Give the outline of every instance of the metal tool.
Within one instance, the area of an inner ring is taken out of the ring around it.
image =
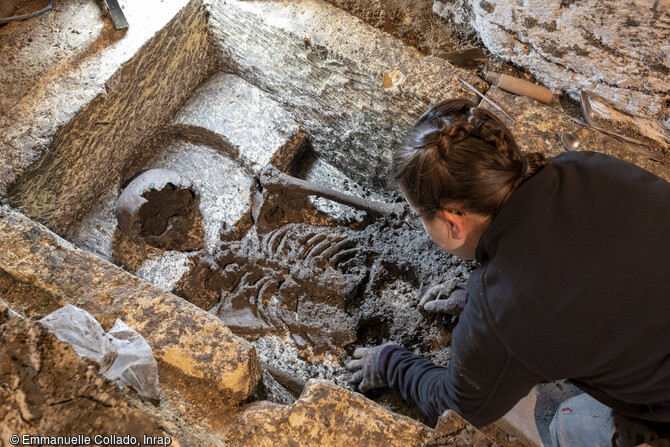
[[[489,99],[483,94],[479,92],[476,88],[462,79],[454,73],[450,71],[451,74],[455,77],[469,89],[502,113],[510,119],[515,124],[518,122],[513,118],[499,106]]]
[[[596,130],[612,137],[622,142],[627,143],[634,149],[644,155],[653,160],[660,161],[660,159],[653,153],[640,147],[651,147],[651,145],[647,143],[621,134],[617,132],[611,131],[603,128],[598,125],[586,91],[582,90],[580,93],[580,105],[584,119],[583,121],[578,119],[574,121],[578,124],[590,127]]]
[[[580,105],[584,119],[588,125],[596,127],[597,123],[595,119],[594,113],[591,107],[586,91],[582,90],[580,93]]]
[[[345,194],[339,191],[285,174],[273,166],[268,166],[262,170],[252,185],[251,204],[251,218],[254,223],[258,234],[265,234],[278,228],[288,223],[301,222],[308,222],[314,225],[327,225],[332,222],[332,218],[324,214],[318,212],[308,196],[322,197],[364,211],[372,216],[400,216],[404,209],[404,205],[397,203],[391,204],[376,202]]]
[[[650,151],[643,148],[644,147],[651,147],[651,145],[646,143],[617,133],[597,126],[590,126],[587,122],[577,119],[573,121],[578,124],[586,126],[605,134],[611,136],[616,139],[624,143],[627,143],[630,147],[636,151],[652,160],[660,162],[661,158],[657,155]]]
[[[620,134],[616,132],[605,129],[596,125],[591,125],[587,122],[583,120],[577,119],[574,122],[581,125],[593,128],[593,129],[613,137],[618,140],[623,142],[632,144],[640,146],[650,147],[651,145],[642,141],[629,137]]]
[[[108,9],[117,30],[120,29],[127,28],[129,25],[121,8],[117,0],[105,0]]]
[[[571,151],[576,150],[580,147],[580,141],[573,135],[569,133],[564,132],[561,136],[561,139],[563,144],[567,151]]]

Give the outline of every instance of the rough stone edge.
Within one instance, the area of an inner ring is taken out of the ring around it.
[[[391,412],[363,395],[343,388],[323,379],[309,379],[300,397],[290,405],[282,405],[265,401],[259,402],[249,407],[232,429],[230,439],[233,445],[248,445],[249,435],[254,436],[254,425],[263,420],[264,428],[268,428],[264,419],[257,419],[273,412],[277,417],[278,425],[268,430],[279,435],[283,442],[276,445],[295,445],[290,438],[286,438],[287,433],[281,427],[295,427],[298,432],[305,421],[314,424],[309,432],[310,436],[322,435],[331,442],[324,444],[308,443],[306,439],[301,439],[301,445],[340,445],[350,433],[342,434],[338,442],[338,430],[349,432],[354,428],[349,426],[343,427],[339,426],[344,415],[334,410],[332,402],[337,402],[346,399],[349,407],[354,413],[358,412],[370,414],[370,425],[377,431],[377,435],[384,436],[383,445],[391,446],[398,445],[407,445],[424,446],[434,433],[433,429],[412,418]],[[382,445],[378,437],[370,438],[370,445]],[[412,436],[416,436],[411,444],[397,444]],[[360,445],[368,445],[362,438]],[[324,413],[318,413],[320,404]],[[400,439],[399,434],[405,435],[405,439]],[[272,445],[270,439],[265,445]]]
[[[499,447],[496,443],[489,438],[482,432],[470,424],[453,410],[446,410],[439,418],[436,426],[432,435],[423,447],[435,447],[457,445],[466,445],[476,447]]]
[[[97,97],[106,94],[106,84],[120,67],[137,53],[142,46],[151,39],[152,33],[143,34],[143,40],[139,40],[126,47],[117,43],[84,60],[79,60],[79,64],[63,75],[50,72],[22,98],[12,110],[30,110],[22,119],[17,120],[15,112],[0,117],[0,197],[3,201],[11,184],[15,182],[30,165],[38,160],[43,153],[48,150],[57,130],[71,120],[82,109]],[[63,93],[60,84],[69,83],[78,77],[81,79],[77,87]],[[95,66],[96,74],[92,81],[87,71]],[[154,33],[163,28],[167,22],[161,22]],[[182,10],[190,0],[183,0]]]
[[[0,329],[23,332],[28,338],[21,340],[20,345],[12,344],[3,347],[5,340],[0,341],[0,351],[9,348],[12,357],[16,354],[30,360],[31,374],[21,378],[32,385],[27,388],[34,395],[26,396],[25,382],[18,391],[15,402],[3,403],[0,413],[5,417],[9,416],[8,425],[0,423],[0,439],[9,439],[10,435],[25,433],[34,436],[71,436],[75,433],[63,433],[63,427],[50,427],[60,433],[45,433],[35,432],[36,428],[45,428],[41,420],[46,409],[65,402],[69,418],[64,421],[70,429],[79,427],[81,431],[75,434],[93,437],[97,435],[107,436],[112,433],[99,433],[100,426],[114,426],[121,431],[120,436],[133,435],[139,439],[144,435],[170,437],[172,446],[181,446],[180,433],[165,428],[152,415],[132,404],[116,384],[99,373],[94,361],[78,356],[69,344],[61,341],[43,325],[39,322],[24,319],[16,313],[0,297]],[[40,379],[39,374],[46,368],[54,368],[54,364],[45,360],[63,359],[62,364],[56,366],[62,374],[64,367],[70,372],[79,371],[76,377],[80,380],[72,387],[79,387],[79,392],[64,402],[55,402],[51,399],[61,390]],[[96,419],[97,427],[91,427],[90,422],[85,420],[88,414],[84,415],[81,407],[73,407],[71,401],[89,401],[100,412],[106,413],[98,416],[117,416],[115,420]],[[50,351],[44,351],[44,345],[35,346],[40,340],[52,343],[49,347]],[[50,417],[59,414],[62,418],[61,410],[50,410]],[[90,396],[91,391],[97,391],[98,395]],[[80,390],[83,383],[85,390]]]
[[[165,364],[180,372],[188,385],[197,384],[202,388],[214,391],[223,404],[235,405],[249,398],[253,393],[261,378],[261,368],[256,352],[250,343],[233,335],[221,320],[178,297],[154,287],[90,253],[81,251],[46,228],[5,205],[0,207],[0,246],[6,247],[0,253],[0,268],[19,280],[27,282],[54,295],[64,304],[69,303],[83,308],[92,314],[108,330],[118,317],[137,330],[147,339],[159,364],[159,372],[165,373]],[[190,386],[183,390],[188,395]]]
[[[139,144],[158,127],[164,127],[199,85],[213,73],[215,66],[210,34],[206,21],[207,13],[200,0],[190,0],[174,17],[138,48],[130,48],[130,58],[116,65],[117,70],[109,75],[104,85],[104,91],[85,103],[58,128],[51,128],[47,138],[48,150],[39,149],[33,163],[19,167],[20,172],[8,186],[9,204],[20,209],[33,219],[48,226],[62,236],[66,236],[74,223],[80,221],[95,205],[100,195],[122,177],[128,166],[137,159],[141,162],[149,155]],[[98,176],[82,178],[78,173],[99,163],[102,158],[105,165]],[[58,102],[57,98],[45,98],[45,103],[36,104],[36,115],[51,102]],[[156,69],[157,59],[164,62],[163,70]],[[138,90],[147,96],[138,99]],[[86,73],[86,66],[81,65],[78,69]],[[170,44],[181,50],[176,53]],[[22,146],[24,152],[27,148],[27,141]],[[165,59],[165,53],[173,56]]]

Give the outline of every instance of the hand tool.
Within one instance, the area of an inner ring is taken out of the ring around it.
[[[24,20],[38,16],[44,14],[52,9],[53,5],[53,0],[50,0],[50,3],[44,8],[38,11],[31,13],[10,17],[4,17],[0,18],[0,25],[15,21]]]
[[[126,28],[129,26],[124,14],[117,0],[105,0],[108,9],[117,30],[120,29]]]
[[[580,145],[580,141],[573,135],[569,133],[564,132],[561,136],[561,140],[567,151],[577,150],[578,149]]]
[[[476,68],[488,61],[488,58],[480,48],[474,47],[460,50],[437,55],[443,57],[453,64],[470,69]]]
[[[366,212],[375,216],[381,216],[399,212],[402,207],[395,204],[389,204],[367,200],[359,197],[351,196],[325,186],[290,176],[284,173],[279,172],[274,175],[261,175],[260,179],[260,183],[263,189],[271,193],[284,191],[289,192],[293,195],[313,195],[331,200]]]
[[[545,104],[549,104],[553,99],[553,92],[547,88],[519,78],[512,76],[500,73],[488,71],[488,64],[486,64],[484,70],[485,80],[502,89],[520,95],[527,96]]]
[[[506,116],[515,124],[518,122],[513,118],[499,106],[489,99],[483,94],[479,92],[476,88],[462,79],[454,73],[450,71],[451,74],[455,77],[469,89],[491,105],[496,109],[503,113]]]

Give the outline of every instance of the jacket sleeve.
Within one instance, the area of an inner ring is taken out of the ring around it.
[[[470,300],[453,332],[451,361],[447,367],[439,366],[408,351],[398,350],[391,352],[385,370],[388,385],[400,392],[405,400],[415,403],[425,415],[436,418],[448,409],[452,409],[475,426],[480,427],[495,421],[506,413],[542,379],[515,360],[488,322],[485,314],[476,301]]]

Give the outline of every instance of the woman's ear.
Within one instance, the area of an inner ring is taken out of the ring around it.
[[[462,214],[443,209],[440,209],[438,212],[443,220],[447,223],[450,234],[452,239],[457,240],[465,240],[467,233],[467,225],[466,218]]]

